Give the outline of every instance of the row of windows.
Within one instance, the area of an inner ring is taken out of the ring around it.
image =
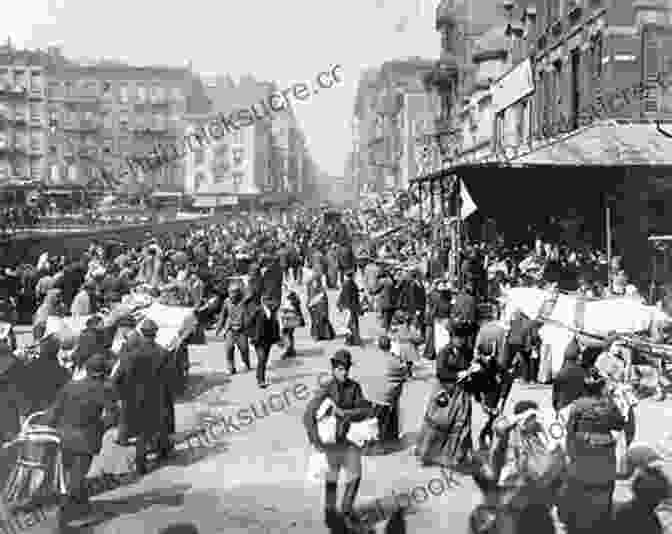
[[[3,67],[0,71],[0,86],[18,86],[26,89],[37,90],[42,90],[44,86],[43,81],[43,76],[41,71],[34,71],[12,70]]]
[[[168,100],[179,102],[183,100],[183,93],[180,87],[166,87],[156,84],[131,84],[127,82],[120,82],[118,85],[117,98],[120,103],[128,103],[132,101],[136,103],[159,103]],[[113,82],[105,81],[101,82],[93,80],[76,82],[69,81],[63,82],[54,81],[49,83],[48,94],[49,98],[78,97],[89,97],[94,98],[101,97],[105,99],[114,99],[115,95]]]

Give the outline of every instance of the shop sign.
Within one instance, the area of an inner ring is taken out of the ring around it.
[[[492,90],[492,102],[495,113],[498,113],[533,93],[535,88],[531,63],[530,59],[526,59],[493,85]]]

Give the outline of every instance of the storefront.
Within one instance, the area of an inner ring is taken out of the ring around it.
[[[648,235],[672,233],[672,222],[665,215],[665,205],[672,201],[672,140],[662,135],[653,124],[625,124],[612,121],[602,121],[550,140],[532,143],[519,150],[510,149],[497,156],[491,156],[478,161],[456,160],[451,166],[415,180],[410,190],[413,199],[425,213],[430,209],[435,221],[456,216],[459,225],[460,184],[465,184],[478,207],[478,213],[469,219],[466,230],[458,232],[460,237],[466,234],[479,241],[488,218],[496,218],[498,230],[508,239],[515,239],[528,244],[536,228],[541,228],[550,216],[564,217],[572,223],[572,227],[558,229],[555,235],[542,235],[546,240],[566,242],[570,245],[584,243],[598,249],[623,256],[625,268],[632,280],[645,286],[650,280]]]

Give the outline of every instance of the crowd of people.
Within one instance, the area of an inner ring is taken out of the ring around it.
[[[381,430],[377,444],[384,452],[399,446],[401,438],[399,398],[418,361],[434,362],[436,378],[415,449],[420,463],[474,471],[488,497],[494,488],[541,488],[548,499],[525,501],[520,508],[543,530],[555,505],[570,534],[589,531],[611,520],[614,480],[634,471],[621,469],[621,462],[637,464],[633,486],[638,505],[617,511],[624,523],[651,512],[663,496],[653,459],[637,460],[637,450],[617,453],[619,431],[627,445],[632,444],[635,402],[626,393],[627,375],[620,363],[637,359],[624,348],[603,347],[597,352],[576,347],[565,354],[565,365],[553,380],[553,423],[563,414],[565,456],[551,456],[547,416],[532,400],[516,404],[513,417],[502,417],[502,409],[516,377],[524,382],[547,381],[540,371],[539,323],[516,311],[500,318],[500,298],[507,287],[523,285],[575,291],[591,298],[611,294],[640,298],[624,272],[619,258],[608,266],[604,254],[574,251],[538,241],[530,248],[474,243],[460,257],[462,279],[449,277],[449,244],[436,242],[422,225],[397,226],[398,220],[347,213],[297,211],[290,224],[281,225],[262,218],[194,228],[180,235],[148,236],[143,244],[95,243],[79,258],[41,256],[37,264],[7,269],[0,280],[0,321],[31,323],[38,359],[21,366],[12,354],[12,343],[5,343],[0,366],[0,400],[1,440],[14,440],[25,416],[45,410],[43,424],[60,429],[64,468],[69,476],[68,499],[64,504],[64,521],[88,506],[84,480],[106,429],[117,425],[119,445],[136,445],[136,471],[146,473],[148,452],[167,459],[173,453],[174,405],[182,390],[176,356],[157,343],[157,323],[124,315],[108,320],[128,295],[140,292],[165,304],[194,308],[199,322],[188,343],[204,343],[207,328],[224,341],[224,357],[231,375],[238,375],[237,352],[245,372],[253,370],[250,347],[254,348],[256,381],[260,389],[268,388],[268,367],[272,346],[281,345],[283,359],[296,357],[295,329],[307,327],[314,342],[333,340],[337,335],[330,319],[334,306],[346,316],[345,346],[361,346],[360,317],[366,313],[376,314],[381,328],[377,344],[389,362],[366,400],[359,385],[348,376],[353,357],[346,347],[331,357],[333,378],[308,406],[304,420],[310,442],[328,458],[325,507],[328,526],[356,527],[354,506],[362,476],[362,447],[348,440],[349,425],[373,417]],[[68,343],[49,330],[50,317],[89,316],[84,332]],[[338,421],[333,439],[326,444],[320,435],[317,413],[327,398]],[[472,443],[472,400],[484,408],[488,420],[476,444]],[[19,476],[8,460],[0,479],[13,475],[12,490],[18,494],[30,485],[29,475]],[[335,511],[339,471],[347,473],[341,515]],[[64,369],[58,357],[62,350],[72,350],[72,369]],[[380,228],[382,239],[370,239],[371,228]],[[472,513],[475,529],[484,508]],[[335,302],[330,301],[329,290],[338,290]]]

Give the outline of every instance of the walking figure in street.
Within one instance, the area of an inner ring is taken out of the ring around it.
[[[362,449],[347,439],[351,423],[361,421],[374,415],[371,403],[365,399],[360,384],[349,377],[349,373],[352,366],[352,356],[348,351],[343,349],[336,352],[331,359],[333,378],[320,389],[309,403],[304,416],[304,425],[307,431],[309,441],[317,450],[326,454],[328,466],[325,484],[325,522],[330,529],[335,529],[342,520],[350,530],[359,527],[353,506],[359,489],[362,475]],[[336,420],[336,431],[330,443],[325,443],[318,431],[317,414],[325,400],[330,400],[332,413]],[[338,513],[336,504],[340,470],[344,471],[346,480],[341,509],[341,517]]]

